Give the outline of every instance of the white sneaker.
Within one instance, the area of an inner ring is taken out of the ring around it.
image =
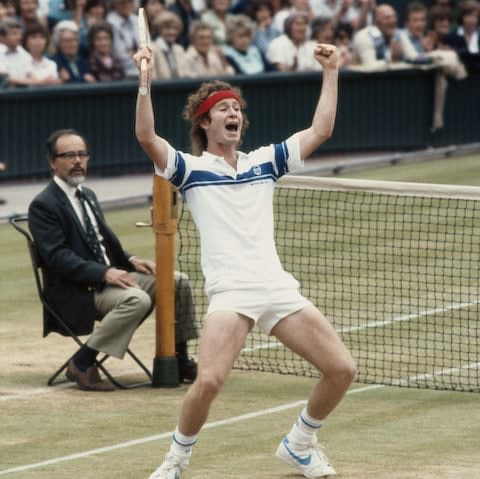
[[[152,473],[149,477],[149,479],[180,479],[183,471],[185,470],[189,462],[190,457],[191,453],[189,454],[175,454],[170,451],[166,455],[163,462],[159,468]]]
[[[305,477],[313,479],[336,475],[334,468],[329,464],[328,459],[321,449],[316,437],[309,446],[299,446],[289,441],[286,435],[276,451],[276,456],[301,471]]]

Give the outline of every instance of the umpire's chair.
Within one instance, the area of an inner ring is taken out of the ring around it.
[[[70,336],[77,344],[80,348],[84,343],[80,339],[66,324],[55,310],[51,306],[45,296],[43,289],[44,274],[43,269],[43,264],[32,236],[28,229],[21,224],[26,224],[28,219],[27,215],[17,215],[9,216],[9,223],[20,233],[24,236],[27,242],[31,260],[35,281],[40,301],[43,305],[57,322],[61,329],[65,332],[64,336]],[[118,381],[107,369],[103,363],[109,358],[109,355],[104,355],[101,359],[97,360],[97,366],[114,386],[121,389],[131,389],[152,384],[152,374],[142,361],[128,348],[127,353],[131,358],[143,371],[147,377],[147,381],[130,384],[125,384]],[[48,386],[68,381],[68,379],[56,381],[57,377],[66,370],[68,364],[73,355],[62,364],[48,380]]]

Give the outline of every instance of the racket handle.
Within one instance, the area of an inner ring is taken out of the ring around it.
[[[141,61],[140,68],[140,79],[139,94],[143,96],[145,96],[148,92],[148,69],[147,62],[145,58],[144,57]]]

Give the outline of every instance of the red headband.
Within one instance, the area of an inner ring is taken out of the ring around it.
[[[209,96],[199,105],[194,114],[195,117],[198,117],[206,113],[218,102],[229,98],[237,100],[240,104],[240,98],[238,94],[232,90],[221,90],[214,93]]]

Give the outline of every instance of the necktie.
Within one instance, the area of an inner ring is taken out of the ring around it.
[[[87,241],[89,245],[94,253],[96,258],[99,263],[105,264],[105,261],[100,242],[97,235],[89,215],[88,214],[86,206],[87,201],[84,192],[77,189],[75,193],[80,202],[84,220],[85,230]]]

